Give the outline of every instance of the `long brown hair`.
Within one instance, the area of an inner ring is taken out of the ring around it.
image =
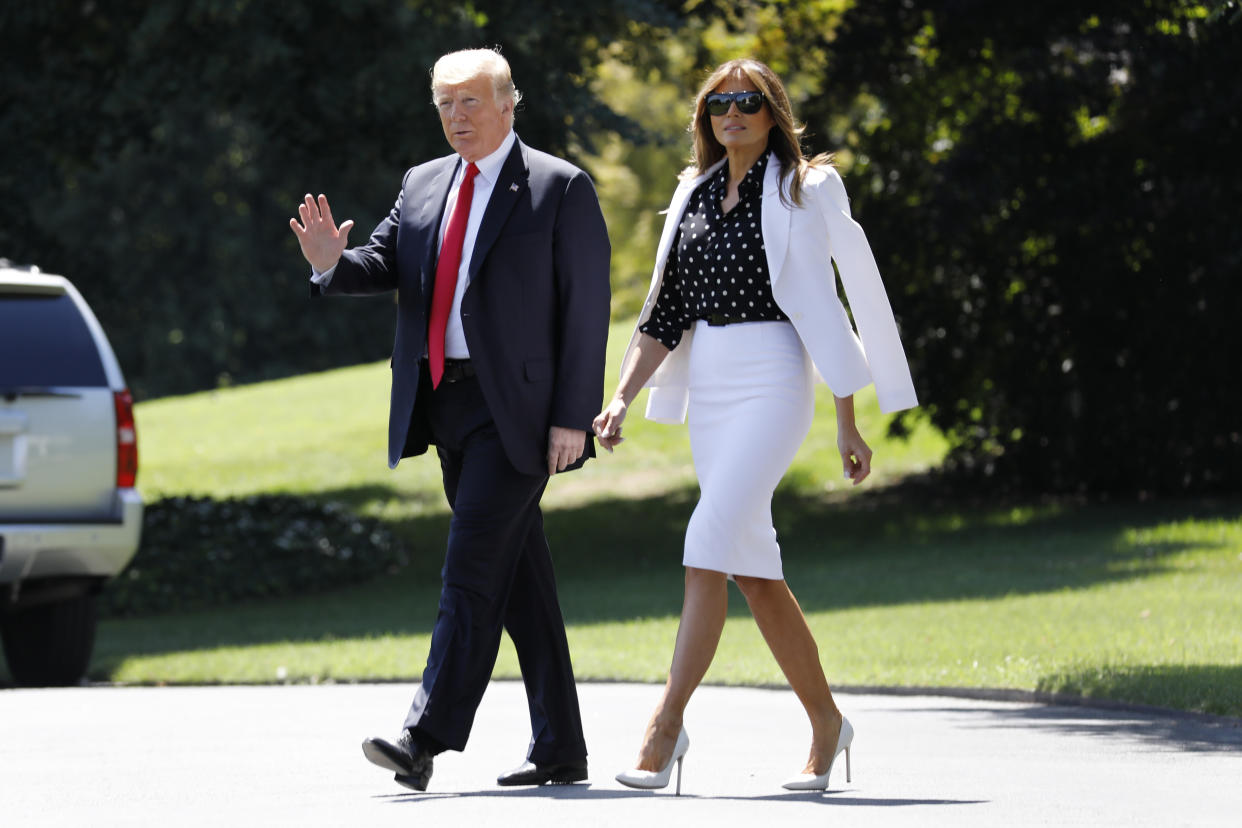
[[[741,73],[763,94],[774,124],[769,134],[769,148],[781,162],[780,198],[787,203],[802,207],[802,187],[809,167],[830,165],[833,160],[831,154],[821,154],[809,159],[803,153],[800,141],[806,127],[795,120],[787,93],[782,82],[772,69],[758,60],[743,58],[725,62],[712,71],[698,91],[690,130],[693,136],[693,150],[692,165],[686,171],[686,175],[701,175],[726,155],[726,149],[716,140],[706,108],[706,97],[731,76]]]

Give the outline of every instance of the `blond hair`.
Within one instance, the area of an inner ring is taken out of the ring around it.
[[[509,100],[515,107],[521,100],[521,93],[513,83],[510,66],[497,49],[467,49],[449,53],[439,58],[433,66],[431,74],[431,86],[433,101],[438,89],[443,87],[467,82],[477,77],[484,76],[492,80],[498,102]]]
[[[829,166],[832,162],[832,154],[821,154],[809,159],[804,155],[800,143],[806,127],[795,120],[787,93],[779,77],[765,64],[755,59],[735,59],[722,64],[710,73],[697,93],[690,131],[693,137],[693,162],[684,174],[694,176],[701,175],[726,155],[726,150],[715,137],[706,108],[706,98],[727,79],[738,74],[744,75],[763,95],[774,124],[769,134],[769,148],[781,162],[780,198],[787,204],[802,206],[802,189],[807,172],[812,167]]]

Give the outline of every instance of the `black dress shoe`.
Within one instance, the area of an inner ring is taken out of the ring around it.
[[[374,764],[395,773],[395,781],[404,786],[421,792],[426,790],[433,768],[433,755],[416,744],[408,731],[403,731],[400,738],[394,743],[379,737],[371,737],[363,741],[362,748],[365,758]]]
[[[585,759],[573,762],[541,765],[528,762],[499,776],[496,784],[503,786],[541,785],[546,783],[555,784],[569,784],[587,779],[587,763]]]

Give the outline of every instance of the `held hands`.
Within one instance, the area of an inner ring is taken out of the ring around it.
[[[549,432],[548,451],[547,456],[549,476],[562,471],[569,465],[582,456],[586,446],[586,432],[579,429],[571,429],[555,426],[551,426]]]
[[[599,444],[611,454],[616,446],[625,440],[621,435],[621,428],[627,412],[627,405],[622,399],[614,398],[593,421],[593,429],[598,439]]]
[[[627,358],[621,381],[611,399],[593,421],[593,429],[601,446],[610,453],[625,439],[621,435],[622,427],[629,405],[659,367],[670,352],[668,348],[647,333],[641,333]]]
[[[297,238],[304,256],[317,273],[323,273],[335,266],[347,245],[347,237],[354,224],[353,220],[347,220],[338,227],[334,223],[326,196],[320,194],[317,201],[308,193],[298,208],[300,220],[290,218],[290,227]]]
[[[871,468],[872,451],[857,430],[853,428],[845,429],[838,428],[838,448],[841,455],[845,477],[852,480],[853,485],[858,485],[869,475]]]

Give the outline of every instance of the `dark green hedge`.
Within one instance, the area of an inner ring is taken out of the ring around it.
[[[268,495],[240,499],[170,498],[147,505],[141,548],[126,570],[106,587],[99,601],[102,615],[123,616],[226,605],[245,601],[319,591],[396,572],[408,563],[408,552],[399,539],[378,520],[359,517],[339,505],[294,496]]]
[[[327,193],[337,220],[355,219],[351,243],[358,245],[391,209],[408,166],[451,153],[431,104],[430,69],[439,55],[456,48],[501,44],[527,101],[518,112],[519,135],[531,146],[563,156],[604,130],[636,130],[634,120],[612,113],[592,92],[590,67],[600,51],[642,19],[673,20],[678,6],[665,0],[613,0],[573,4],[503,0],[451,0],[264,3],[241,0],[114,0],[106,3],[44,0],[0,6],[0,156],[15,161],[0,165],[0,255],[71,278],[98,315],[138,400],[257,381],[385,358],[392,352],[394,307],[390,296],[353,301],[350,306],[309,300],[308,267],[287,224],[305,193]],[[330,54],[332,71],[323,73],[321,61]]]
[[[911,360],[923,411],[951,440],[946,470],[986,491],[1178,493],[1242,489],[1242,385],[1232,378],[1228,355],[1242,353],[1242,327],[1235,318],[1242,301],[1242,246],[1236,205],[1242,200],[1242,176],[1233,174],[1242,137],[1242,25],[1203,22],[1204,5],[1190,0],[1130,0],[1013,4],[965,0],[874,0],[851,5],[830,42],[818,31],[799,31],[789,48],[808,54],[827,49],[832,79],[802,110],[812,133],[838,135],[820,147],[851,150],[856,161],[846,176],[854,210],[876,251]]]

